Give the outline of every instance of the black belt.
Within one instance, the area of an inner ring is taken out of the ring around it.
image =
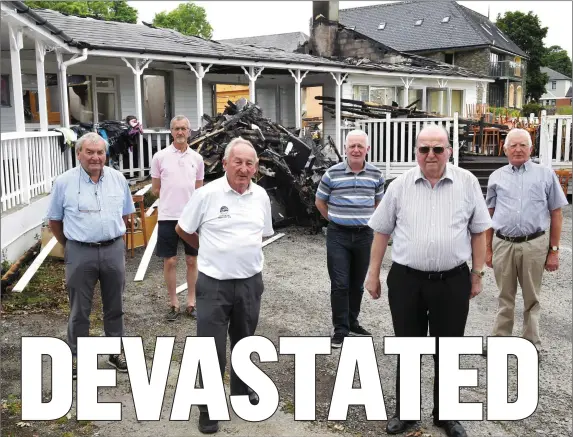
[[[341,225],[331,221],[332,222],[329,222],[332,226],[338,229],[350,231],[362,231],[370,229],[372,229],[368,226],[347,226]]]
[[[73,241],[83,246],[94,247],[100,247],[109,246],[122,237],[118,237],[113,239],[105,241],[97,242],[83,242],[72,240],[70,241]]]
[[[539,231],[535,233],[528,235],[524,236],[512,237],[502,235],[499,231],[496,231],[496,236],[501,239],[515,243],[519,243],[523,242],[530,241],[541,236],[545,234],[545,231]]]
[[[435,280],[442,280],[459,274],[463,271],[469,269],[468,265],[464,263],[452,269],[445,271],[423,271],[411,268],[397,263],[392,264],[399,269],[409,274],[414,274],[422,279]]]

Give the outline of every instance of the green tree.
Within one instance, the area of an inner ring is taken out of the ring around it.
[[[205,9],[190,2],[180,4],[176,9],[169,12],[164,11],[155,15],[152,24],[157,27],[173,29],[185,35],[198,36],[207,39],[211,39],[213,30],[207,19]]]
[[[109,21],[115,21],[131,23],[137,23],[138,14],[136,9],[128,5],[126,1],[25,1],[24,3],[31,8],[36,9],[49,9],[68,14],[81,17],[89,17],[101,19]]]
[[[572,61],[568,54],[566,50],[556,44],[546,49],[546,52],[544,56],[543,61],[544,65],[571,78],[572,76]]]
[[[529,58],[526,71],[526,97],[529,97],[537,101],[546,91],[545,86],[548,80],[547,74],[541,73],[540,68],[543,64],[543,58],[546,52],[543,41],[547,34],[548,27],[542,27],[538,17],[530,11],[527,15],[519,11],[513,12],[506,12],[503,17],[498,14],[496,23],[497,27],[501,30],[522,50],[526,53]]]

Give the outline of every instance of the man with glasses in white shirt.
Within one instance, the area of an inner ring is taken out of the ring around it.
[[[486,230],[491,227],[491,219],[477,178],[466,170],[447,164],[452,152],[447,133],[441,126],[431,125],[421,130],[416,141],[416,156],[418,165],[400,176],[390,184],[385,195],[369,222],[375,233],[372,247],[369,270],[365,287],[375,300],[381,296],[380,270],[389,240],[392,234],[392,266],[387,277],[388,297],[395,335],[399,337],[425,337],[427,333],[436,338],[433,421],[436,426],[443,428],[449,437],[467,437],[466,431],[458,421],[439,419],[439,360],[438,337],[463,337],[469,309],[469,300],[481,292],[486,250]],[[398,358],[396,381],[396,413],[387,423],[386,431],[390,434],[403,433],[416,422],[400,419],[400,359]],[[471,271],[466,262],[471,258],[473,263]]]
[[[77,353],[77,337],[89,337],[90,316],[95,285],[99,279],[103,306],[103,319],[105,336],[124,336],[123,305],[123,293],[125,286],[125,245],[123,239],[126,229],[126,218],[136,211],[127,181],[121,172],[104,165],[106,158],[106,141],[96,133],[87,133],[76,142],[75,147],[79,165],[60,175],[54,183],[47,217],[51,231],[57,240],[64,248],[65,273],[70,305],[68,328],[68,342],[74,359]],[[109,356],[108,363],[123,372],[127,371],[125,356],[121,354]],[[75,380],[76,369],[74,364],[73,375]]]

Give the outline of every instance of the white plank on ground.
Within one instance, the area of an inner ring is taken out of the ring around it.
[[[148,242],[148,244],[142,258],[134,279],[135,282],[143,280],[150,260],[157,242],[157,234],[158,228],[157,224],[156,224]]]
[[[144,195],[151,189],[152,185],[153,184],[148,184],[136,192],[135,195],[141,196],[139,195]]]
[[[58,240],[53,236],[46,246],[42,249],[38,255],[11,291],[18,292],[22,292],[39,268],[45,259],[56,245]]]
[[[159,204],[159,199],[157,199],[148,209],[146,212],[146,217],[150,217],[155,209],[156,208],[158,208]]]
[[[284,233],[280,233],[268,239],[262,243],[262,247],[264,247],[269,244],[281,238],[285,235]],[[178,294],[188,289],[187,284],[188,283],[185,283],[176,288],[176,293]]]

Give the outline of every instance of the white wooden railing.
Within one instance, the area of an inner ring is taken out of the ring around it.
[[[2,211],[4,212],[19,205],[27,204],[36,196],[50,192],[54,179],[65,171],[68,167],[69,156],[61,150],[59,142],[61,134],[57,132],[10,132],[1,134],[1,173],[0,178]]]
[[[386,177],[395,177],[417,164],[414,151],[416,136],[424,126],[431,124],[441,125],[449,132],[453,129],[453,134],[450,139],[453,150],[453,162],[456,167],[459,163],[458,113],[455,113],[453,117],[435,118],[392,118],[389,112],[385,118],[360,120],[356,121],[354,126],[346,126],[341,128],[341,137],[344,143],[347,133],[353,129],[360,129],[368,133],[370,149],[366,160],[380,168],[385,172]],[[344,157],[344,145],[340,153]]]
[[[170,144],[170,130],[162,130],[144,129],[143,135],[140,135],[140,141],[138,146],[137,155],[131,150],[119,156],[119,170],[125,174],[128,178],[132,178],[136,177],[143,178],[149,175],[151,162],[153,156],[156,152],[165,148]]]
[[[540,134],[539,155],[541,163],[554,168],[560,168],[571,167],[573,154],[572,147],[572,133],[573,115],[561,115],[547,116],[543,110],[541,118]]]

